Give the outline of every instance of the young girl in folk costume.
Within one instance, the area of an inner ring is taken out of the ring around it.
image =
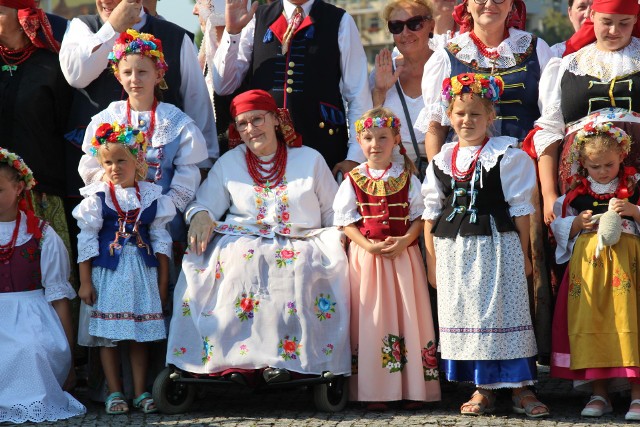
[[[547,416],[550,412],[527,387],[535,382],[537,349],[529,309],[529,300],[526,273],[531,273],[531,265],[526,254],[529,242],[529,216],[534,210],[530,201],[536,182],[535,166],[525,153],[514,147],[518,140],[510,137],[488,137],[489,127],[495,117],[494,103],[499,99],[504,83],[500,77],[477,74],[462,74],[443,81],[443,100],[448,103],[447,113],[459,140],[445,144],[429,166],[422,190],[425,200],[425,233],[429,279],[432,284],[438,283],[438,309],[441,352],[447,380],[475,383],[477,388],[470,400],[460,408],[463,415],[478,415],[494,411],[495,389],[512,388],[513,410],[531,417]]]
[[[105,402],[107,414],[119,414],[129,411],[122,392],[118,343],[127,340],[133,374],[134,406],[149,414],[157,410],[149,393],[145,392],[147,363],[147,342],[165,339],[165,329],[161,303],[166,303],[168,288],[168,267],[171,250],[171,239],[165,225],[175,216],[175,208],[170,198],[163,195],[161,186],[141,181],[146,175],[145,151],[146,141],[143,133],[126,126],[105,123],[99,126],[92,143],[93,153],[106,173],[104,179],[79,190],[85,198],[73,212],[81,231],[78,238],[81,287],[78,293],[84,304],[91,306],[89,319],[81,323],[78,341],[80,345],[100,347],[101,360],[110,394]]]
[[[126,124],[144,133],[149,144],[145,159],[149,167],[147,174],[144,179],[162,186],[162,193],[170,197],[178,211],[183,212],[187,204],[192,200],[199,185],[201,177],[197,164],[207,158],[207,150],[204,137],[192,119],[175,106],[160,101],[161,89],[166,87],[163,77],[168,68],[164,58],[161,41],[150,34],[142,33],[130,29],[120,34],[108,58],[115,76],[122,85],[128,96],[127,100],[113,102],[105,110],[94,116],[87,128],[83,145],[84,155],[80,163],[79,172],[86,184],[98,181],[102,178],[104,171],[91,153],[93,136],[100,125],[104,123],[115,123]],[[174,242],[186,242],[186,231],[183,216],[177,214],[168,227]],[[171,276],[177,278],[177,269]]]
[[[75,292],[68,281],[70,270],[67,252],[61,239],[49,225],[35,217],[24,196],[36,184],[32,172],[20,157],[0,147],[0,278],[0,339],[2,350],[0,354],[0,365],[3,372],[0,390],[0,422],[20,423],[28,421],[55,421],[86,413],[85,407],[62,389],[75,381],[72,359],[73,335],[69,300],[75,298]]]
[[[436,357],[436,344],[425,272],[417,241],[423,226],[420,217],[424,208],[420,190],[420,182],[414,174],[416,168],[407,156],[400,137],[400,120],[388,108],[377,108],[367,112],[356,123],[357,139],[368,161],[352,170],[342,183],[334,202],[334,224],[343,227],[345,233],[351,240],[349,248],[349,266],[351,286],[351,337],[352,355],[351,399],[368,403],[369,410],[385,410],[389,401],[405,400],[405,409],[421,408],[423,402],[441,400]],[[404,158],[404,163],[391,162],[397,147]]]
[[[551,226],[558,243],[556,256],[559,263],[569,262],[569,267],[561,286],[556,305],[553,327],[552,375],[574,380],[577,388],[592,388],[592,397],[582,412],[583,416],[597,417],[612,411],[608,390],[631,384],[631,406],[625,418],[629,420],[640,420],[640,357],[639,334],[640,329],[638,293],[637,288],[640,278],[637,266],[640,259],[640,223],[638,175],[634,167],[623,167],[622,162],[630,152],[631,138],[604,118],[588,124],[575,135],[571,157],[580,164],[578,175],[573,175],[568,193],[556,201],[554,211],[556,217]],[[603,230],[596,232],[599,227],[595,216],[612,210],[620,214],[622,233],[618,242],[609,247],[597,249],[599,234],[608,228],[603,219]]]

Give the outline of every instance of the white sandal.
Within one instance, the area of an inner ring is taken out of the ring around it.
[[[625,420],[632,421],[640,421],[640,410],[631,410],[631,406],[635,404],[636,404],[640,405],[640,399],[636,399],[632,401],[631,400],[629,411],[627,412],[625,416]]]
[[[600,417],[605,414],[610,413],[613,411],[612,405],[608,400],[601,396],[597,395],[593,395],[583,409],[580,416],[587,417]],[[591,407],[587,407],[591,404],[598,401],[603,402],[604,406],[603,408]]]

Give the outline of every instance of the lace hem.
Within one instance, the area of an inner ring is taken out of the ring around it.
[[[156,242],[154,248],[153,248],[155,253],[158,254],[162,254],[167,256],[171,259],[172,251],[172,245],[166,242]]]
[[[156,122],[151,143],[153,147],[157,147],[167,145],[180,136],[183,128],[193,120],[181,110],[170,104],[160,103],[156,110]],[[100,123],[112,123],[114,122],[123,123],[127,121],[126,107],[126,101],[117,101],[110,104],[105,110],[94,116],[93,121]],[[150,112],[141,112],[138,117],[145,117],[145,125],[133,127],[145,131],[150,121],[149,116]]]
[[[183,186],[173,185],[167,193],[167,194],[171,199],[176,207],[180,212],[184,212],[188,204],[193,200],[195,196],[195,192]]]
[[[514,217],[525,216],[532,214],[536,211],[532,204],[528,203],[525,204],[516,206],[511,206],[509,209],[510,216]]]
[[[97,241],[94,245],[82,247],[79,244],[78,251],[78,263],[90,260],[95,257],[99,256],[99,251]]]
[[[23,423],[28,421],[39,422],[43,422],[47,421],[51,422],[70,418],[76,416],[86,414],[86,408],[68,393],[64,392],[68,400],[68,407],[55,407],[51,406],[47,407],[43,402],[39,401],[33,402],[29,404],[16,404],[7,409],[0,412],[0,422]]]
[[[563,64],[568,71],[575,75],[582,76],[589,75],[597,78],[604,82],[609,82],[615,78],[637,73],[640,68],[640,39],[632,37],[631,42],[622,50],[609,52],[600,50],[593,43],[568,56]]]
[[[441,209],[425,208],[424,212],[422,214],[422,219],[425,220],[434,220],[438,218],[441,214],[442,210]]]
[[[343,227],[357,222],[363,217],[359,214],[354,212],[352,213],[342,214],[334,213],[334,226]]]
[[[47,284],[45,286],[45,298],[47,302],[50,302],[66,298],[72,300],[76,297],[76,293],[71,286],[68,281],[60,282],[61,283]]]
[[[525,53],[531,47],[533,38],[531,33],[526,32],[511,28],[509,31],[509,37],[502,42],[497,48],[489,49],[489,51],[497,51],[499,55],[494,64],[493,60],[486,57],[481,53],[475,44],[471,39],[468,32],[461,34],[451,40],[450,45],[457,59],[466,63],[475,63],[477,68],[490,68],[495,67],[499,69],[505,69],[515,67],[518,63],[518,57]]]

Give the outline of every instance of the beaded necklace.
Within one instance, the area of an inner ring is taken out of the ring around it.
[[[392,165],[392,163],[390,163],[387,167],[382,173],[379,177],[374,177],[371,173],[368,163],[366,163],[365,166],[366,172],[369,178],[373,180],[374,181],[378,181],[383,178],[386,173],[388,172]]]
[[[500,55],[497,50],[493,51],[489,51],[485,43],[481,41],[475,33],[472,30],[469,34],[471,39],[482,55],[492,60],[496,60]]]
[[[470,180],[477,163],[479,156],[489,139],[490,138],[486,137],[481,146],[476,152],[473,156],[473,159],[468,169],[464,171],[460,171],[457,167],[457,157],[459,149],[459,142],[454,146],[452,154],[451,166],[453,178],[458,182],[465,182]]]
[[[279,142],[275,155],[271,160],[263,161],[247,147],[245,157],[249,173],[255,184],[265,188],[273,188],[277,186],[283,177],[285,173],[287,161],[287,150],[284,143]]]
[[[19,229],[21,217],[20,209],[19,211],[18,209],[16,218],[15,225],[10,241],[6,244],[2,245],[0,243],[0,261],[3,265],[9,263],[14,251],[17,240]]]
[[[12,77],[13,75],[13,71],[16,71],[18,66],[25,62],[33,53],[37,48],[30,42],[26,47],[19,49],[14,50],[0,45],[0,56],[5,64],[0,69],[3,71],[8,71]]]
[[[144,133],[147,140],[150,144],[154,132],[156,120],[156,111],[158,103],[157,99],[154,96],[154,100],[152,105],[150,122],[147,131]],[[130,100],[127,99],[126,109],[127,119],[127,124],[132,125]],[[145,121],[140,121],[139,126],[143,126]]]

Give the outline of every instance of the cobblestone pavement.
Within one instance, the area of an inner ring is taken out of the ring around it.
[[[540,381],[538,385],[538,392],[541,399],[551,407],[552,414],[550,418],[538,420],[528,419],[511,413],[509,394],[498,396],[498,410],[493,416],[465,417],[458,415],[460,404],[468,398],[474,389],[469,385],[445,383],[442,387],[443,400],[419,411],[407,411],[399,408],[380,413],[366,411],[359,404],[350,403],[344,411],[337,413],[323,413],[315,410],[311,392],[304,388],[252,392],[240,386],[214,387],[208,386],[199,388],[199,396],[189,413],[178,415],[166,415],[162,414],[144,415],[137,410],[128,415],[109,416],[105,414],[103,405],[89,402],[81,389],[76,395],[88,406],[88,413],[83,417],[77,417],[62,422],[37,424],[40,426],[142,426],[293,426],[410,426],[414,425],[433,426],[522,426],[561,427],[597,425],[602,426],[616,426],[628,424],[623,418],[629,403],[629,397],[618,396],[614,398],[614,413],[595,420],[580,418],[579,413],[588,397],[572,390],[570,382],[548,378],[548,368],[540,367]]]

